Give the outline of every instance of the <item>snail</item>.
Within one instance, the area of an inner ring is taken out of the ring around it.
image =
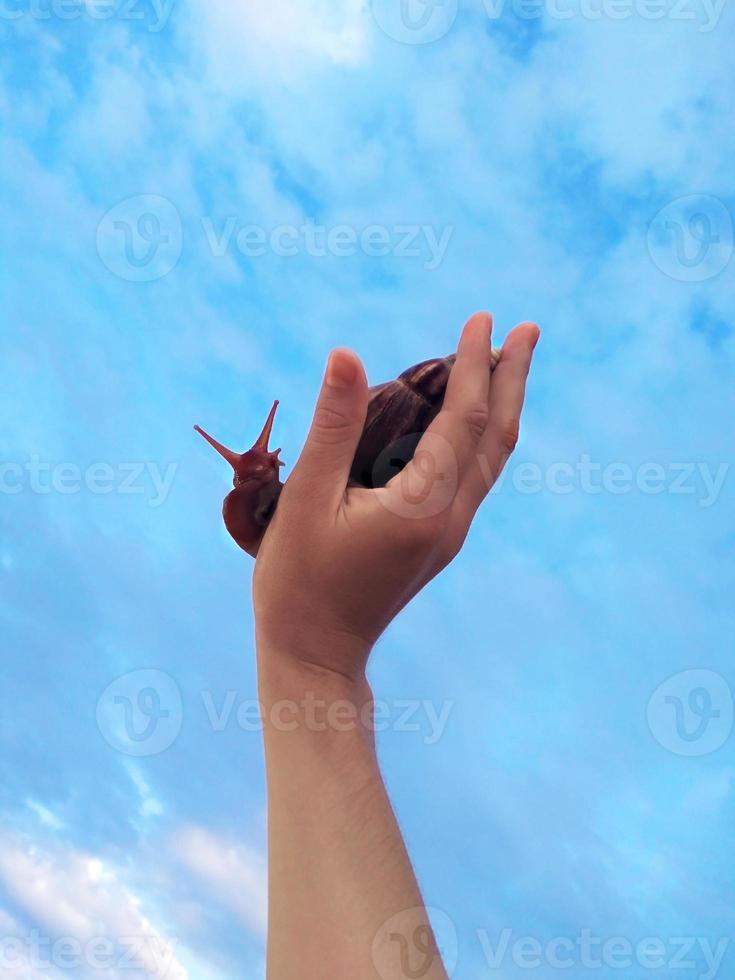
[[[350,472],[350,483],[368,488],[384,486],[413,456],[421,436],[440,410],[455,355],[422,361],[401,373],[397,379],[370,388],[367,416]],[[255,557],[261,539],[274,513],[282,487],[279,471],[284,464],[278,457],[282,449],[270,450],[268,445],[278,404],[275,400],[259,437],[248,452],[238,453],[226,448],[198,425],[193,426],[234,469],[233,488],[223,501],[223,519],[228,532],[242,549]],[[500,350],[492,349],[490,371],[494,369],[500,358]]]

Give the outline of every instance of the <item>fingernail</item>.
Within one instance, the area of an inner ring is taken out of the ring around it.
[[[348,352],[340,348],[331,352],[328,360],[325,379],[327,385],[337,388],[346,388],[354,384],[357,376],[357,366],[354,357]]]

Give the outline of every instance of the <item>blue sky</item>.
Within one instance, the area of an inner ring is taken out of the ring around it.
[[[229,474],[190,427],[197,422],[237,449],[252,442],[274,397],[282,399],[275,434],[288,465],[297,457],[330,346],[356,348],[375,383],[424,358],[452,351],[460,325],[474,309],[492,309],[499,339],[517,321],[534,318],[543,328],[518,455],[478,518],[461,558],[402,614],[377,647],[371,678],[388,720],[379,742],[386,775],[414,860],[455,977],[728,977],[732,972],[735,767],[733,723],[733,362],[733,5],[702,1],[447,2],[441,7],[356,0],[244,2],[5,0],[0,17],[0,211],[2,331],[0,555],[4,646],[0,860],[0,977],[162,976],[205,980],[262,978],[265,921],[264,796],[261,742],[250,712],[255,694],[248,560],[225,535],[218,512]],[[139,937],[139,972],[122,966],[126,937]],[[55,943],[66,937],[81,945],[64,960]]]

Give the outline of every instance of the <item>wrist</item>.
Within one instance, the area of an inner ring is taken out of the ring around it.
[[[319,642],[301,642],[284,647],[259,629],[256,638],[259,695],[266,728],[284,732],[330,733],[339,734],[357,732],[372,738],[373,724],[373,696],[364,668],[370,650],[351,637],[330,637]]]
[[[363,689],[367,684],[365,671],[373,643],[344,628],[298,623],[285,617],[278,623],[266,622],[256,615],[256,649],[260,682],[276,690],[282,685],[288,687],[306,684],[331,690]]]

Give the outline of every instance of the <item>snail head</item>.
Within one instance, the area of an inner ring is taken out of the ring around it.
[[[237,453],[225,447],[199,426],[195,424],[194,429],[201,434],[220,455],[228,461],[233,468],[233,486],[237,489],[245,489],[249,486],[277,481],[279,468],[285,464],[278,457],[282,449],[269,450],[268,445],[275,415],[279,402],[275,400],[260,435],[250,450],[243,453]]]

